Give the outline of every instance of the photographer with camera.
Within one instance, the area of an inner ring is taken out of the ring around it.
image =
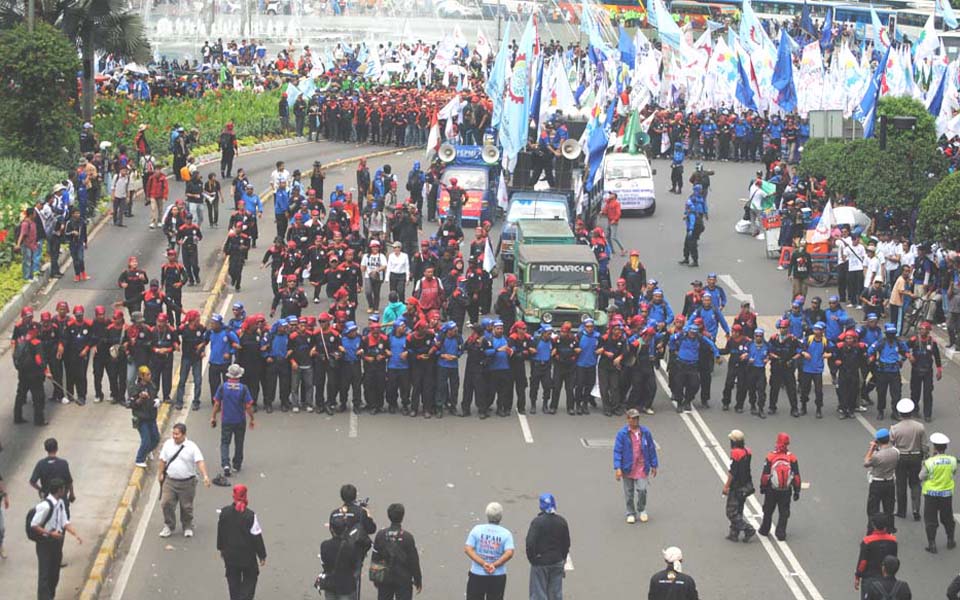
[[[375,537],[371,560],[370,577],[377,587],[379,600],[410,600],[414,586],[419,594],[422,590],[422,575],[417,547],[413,535],[401,526],[406,511],[402,503],[394,503],[388,507],[387,512],[390,522],[389,528],[381,529]]]
[[[376,532],[377,528],[367,507],[368,499],[357,502],[357,488],[352,484],[344,484],[340,490],[340,496],[343,504],[331,512],[328,522],[328,527],[333,534],[342,527],[342,535],[355,547],[356,559],[353,570],[356,592],[356,596],[342,596],[345,598],[360,598],[360,585],[363,563],[366,555],[373,545],[370,536]],[[334,598],[338,600],[342,597],[335,594]]]

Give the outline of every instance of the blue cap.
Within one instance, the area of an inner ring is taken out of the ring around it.
[[[839,302],[839,300],[838,296],[834,295],[833,295],[828,298],[828,302],[832,303],[837,302]]]
[[[764,329],[762,328],[756,328],[754,332],[754,336],[759,335],[764,335],[765,333]]]
[[[503,321],[498,319],[492,322],[492,326],[495,327],[503,327],[504,325]]]
[[[698,332],[699,330],[697,326],[693,324],[687,324],[683,329],[684,333],[694,332]]]
[[[869,313],[866,315],[866,319],[869,320],[877,320],[877,315],[873,313]]]
[[[875,436],[876,440],[886,439],[890,436],[888,428],[881,428],[876,431]]]
[[[356,330],[357,328],[357,324],[353,321],[349,321],[345,323],[345,330],[344,328],[345,333],[349,333]]]
[[[802,307],[803,303],[800,301],[799,300],[795,300],[792,304],[793,307]]]
[[[451,320],[444,323],[441,328],[442,331],[446,331],[457,328],[457,326],[456,322]]]
[[[716,278],[718,277],[716,273],[712,272],[710,273],[708,273],[707,278]]]
[[[493,322],[490,318],[486,318],[486,317],[481,319],[480,323],[483,328],[486,328],[490,326]],[[502,321],[501,324],[502,326]]]
[[[711,298],[712,300],[712,294],[709,292],[705,292],[702,294],[702,298]]]
[[[540,326],[538,333],[543,333],[552,332],[553,330],[552,326],[547,323],[545,323]]]
[[[232,305],[233,310],[242,310],[244,309],[244,305],[240,302],[237,302]]]
[[[594,319],[587,317],[589,318],[584,319],[583,321],[583,325],[594,325],[595,323]]]
[[[397,317],[394,321],[394,327],[405,326],[406,324],[406,319],[402,315]]]
[[[891,323],[887,323],[884,327],[885,334],[886,333],[891,333],[896,334],[897,332],[897,327],[895,324]]]
[[[539,500],[539,507],[541,511],[546,512],[556,512],[556,501],[553,495],[549,493],[545,493],[540,495]]]
[[[344,187],[344,185],[342,184],[337,184],[336,187],[336,191],[343,191]]]
[[[368,320],[370,322],[380,322],[380,318],[379,314],[374,314],[370,316],[369,315]]]
[[[663,290],[660,288],[655,288],[653,291],[653,295],[657,295],[658,294],[663,295]]]
[[[818,321],[813,325],[813,329],[818,330],[825,330],[826,325],[823,321]]]
[[[216,313],[211,316],[211,321],[218,323],[223,323],[223,318],[220,314]]]

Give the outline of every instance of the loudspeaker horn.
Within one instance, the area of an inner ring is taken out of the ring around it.
[[[569,139],[564,141],[560,149],[563,157],[569,160],[573,160],[579,157],[581,153],[581,145],[575,140]]]
[[[485,145],[482,149],[482,157],[484,162],[488,164],[494,164],[498,162],[500,158],[500,151],[496,146],[492,145]]]
[[[440,146],[438,153],[440,160],[446,163],[452,162],[456,157],[457,153],[456,149],[453,145],[448,143],[445,143]]]

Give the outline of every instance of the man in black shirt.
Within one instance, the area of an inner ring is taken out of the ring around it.
[[[700,600],[694,579],[690,576],[681,572],[682,552],[679,547],[669,547],[663,551],[663,557],[666,563],[666,568],[654,574],[650,581],[648,595],[649,600]]]
[[[569,551],[570,543],[569,529],[566,520],[556,513],[556,502],[553,494],[545,493],[540,496],[539,501],[540,514],[534,518],[529,527],[525,543],[527,557],[531,565],[530,572],[530,584],[531,598],[561,598],[564,573],[564,565]]]
[[[864,585],[864,600],[912,600],[912,593],[907,582],[895,578],[900,566],[900,560],[895,556],[885,556],[881,562],[882,577],[872,580]]]
[[[377,585],[378,591],[378,600],[410,600],[412,596],[412,587],[416,588],[419,594],[422,590],[422,574],[414,536],[402,528],[402,521],[406,511],[402,504],[394,503],[388,507],[387,512],[391,527],[379,531],[375,537],[371,559],[373,565],[384,565],[385,571],[383,582]]]
[[[333,533],[335,524],[343,523],[344,535],[349,536],[351,531],[355,529],[359,529],[359,546],[357,550],[357,559],[354,572],[354,578],[356,582],[356,596],[360,598],[360,582],[364,559],[372,544],[369,536],[375,533],[377,528],[366,506],[366,502],[357,503],[357,488],[352,484],[344,484],[339,491],[343,504],[338,508],[332,511],[328,520],[328,527]]]
[[[727,480],[722,492],[726,499],[726,515],[730,522],[730,531],[726,539],[737,542],[741,531],[743,532],[743,543],[749,542],[757,531],[744,519],[744,505],[746,501],[754,492],[751,471],[751,450],[745,446],[745,437],[742,431],[734,429],[728,435],[731,446],[730,456],[731,460]]]
[[[892,515],[885,513],[877,513],[871,519],[871,530],[861,541],[857,565],[855,572],[855,590],[860,590],[862,580],[865,591],[871,587],[871,580],[883,577],[882,564],[884,559],[889,556],[898,556],[898,546],[896,538],[893,534],[888,533],[893,521]]]
[[[218,523],[217,548],[223,558],[230,598],[254,598],[260,566],[266,565],[266,551],[262,536],[262,529],[255,513],[248,508],[247,487],[239,483],[233,487],[233,503],[221,509]]]
[[[58,441],[54,438],[47,438],[44,443],[44,448],[47,453],[47,457],[37,462],[29,481],[30,485],[39,492],[41,500],[51,493],[50,485],[53,480],[58,479],[64,483],[67,491],[63,498],[69,512],[69,504],[76,501],[72,477],[67,461],[57,456],[58,450]]]

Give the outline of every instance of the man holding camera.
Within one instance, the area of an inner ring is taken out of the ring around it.
[[[344,535],[358,538],[358,558],[354,574],[356,582],[356,597],[360,598],[360,585],[364,559],[372,544],[370,537],[378,529],[367,508],[368,499],[361,502],[357,502],[357,488],[352,484],[344,484],[340,490],[340,495],[343,505],[332,511],[327,524],[332,532],[335,522],[338,529],[343,524]],[[358,531],[354,534],[354,530]]]

